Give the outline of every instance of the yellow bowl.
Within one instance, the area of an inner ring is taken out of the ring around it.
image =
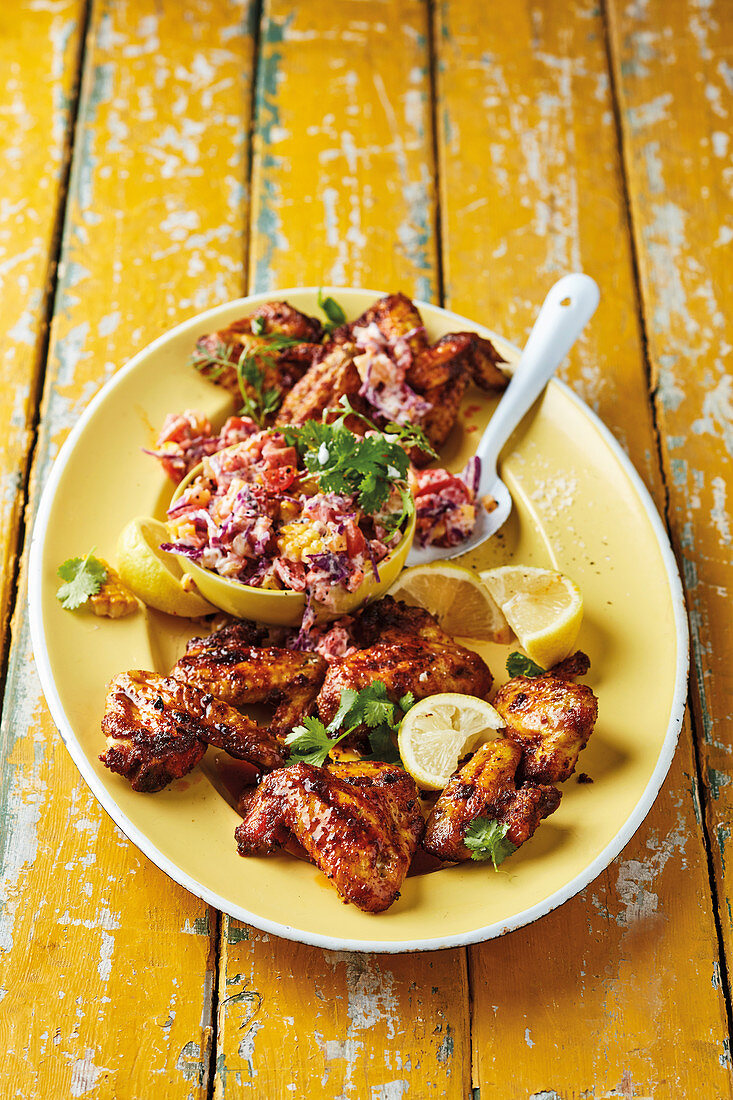
[[[214,606],[238,618],[245,618],[270,625],[285,626],[299,626],[306,606],[305,594],[291,591],[269,590],[247,585],[239,581],[223,577],[211,570],[204,568],[182,555],[175,555],[181,568],[193,578],[200,594]],[[395,548],[379,563],[379,581],[370,570],[357,590],[340,594],[334,607],[328,607],[316,601],[312,604],[319,622],[326,622],[352,612],[383,595],[392,585],[404,566],[414,538],[416,518],[414,510],[402,538]],[[203,470],[202,462],[192,470],[178,486],[171,500],[171,507],[177,502],[187,487]]]

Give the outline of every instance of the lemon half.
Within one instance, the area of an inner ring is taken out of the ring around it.
[[[573,649],[581,626],[583,614],[583,599],[577,584],[562,573],[537,567],[519,566],[504,566],[482,572],[479,576],[499,606],[527,655],[543,668],[548,669],[569,655]]]
[[[405,768],[421,789],[444,790],[462,758],[496,736],[496,732],[504,727],[504,720],[491,705],[478,697],[456,693],[442,693],[425,698],[412,707],[401,723],[398,738],[399,751]]]
[[[146,605],[174,616],[192,618],[213,613],[217,610],[195,591],[186,591],[182,586],[184,574],[174,556],[160,550],[160,543],[171,541],[167,527],[159,521],[148,517],[138,517],[129,522],[119,535],[117,547],[118,572],[123,581]]]
[[[443,630],[452,635],[503,643],[511,640],[511,631],[504,615],[490,594],[474,573],[461,566],[443,563],[411,567],[402,572],[390,591],[390,595],[411,605],[423,607],[434,616]]]

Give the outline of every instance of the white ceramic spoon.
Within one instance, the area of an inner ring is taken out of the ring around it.
[[[512,378],[478,444],[476,456],[481,462],[477,494],[477,521],[472,534],[458,545],[446,548],[433,546],[420,547],[414,544],[407,559],[408,567],[456,557],[476,548],[499,530],[506,521],[512,509],[512,497],[496,471],[499,456],[509,437],[538,398],[595,311],[600,298],[599,288],[593,279],[582,273],[565,275],[549,290]],[[487,496],[497,501],[497,507],[489,513],[480,503]]]

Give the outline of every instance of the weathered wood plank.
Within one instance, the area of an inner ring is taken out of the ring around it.
[[[733,883],[729,855],[733,794],[731,783],[733,664],[730,602],[733,589],[733,372],[731,302],[731,243],[733,239],[733,68],[730,61],[731,7],[726,3],[651,2],[629,8],[615,3],[609,6],[611,46],[618,89],[654,397],[669,498],[669,519],[685,578],[692,631],[693,665],[691,688],[704,784],[704,806],[712,852],[727,959],[733,959]]]
[[[563,5],[494,7],[489,20],[484,5],[466,0],[444,0],[437,9],[435,36],[440,66],[438,113],[446,304],[521,342],[550,283],[565,270],[582,269],[595,276],[603,290],[602,306],[563,371],[569,382],[596,409],[625,446],[661,505],[665,498],[657,464],[606,55],[602,14],[589,0]],[[475,1084],[483,1095],[536,1095],[557,1097],[730,1095],[728,1035],[703,840],[696,812],[695,765],[687,726],[670,775],[652,812],[624,853],[583,894],[531,927],[469,951]]]
[[[16,5],[4,5],[0,13],[0,69],[4,78],[0,87],[0,141],[6,168],[0,210],[0,296],[3,306],[0,321],[0,571],[0,664],[5,657],[5,635],[13,594],[17,545],[24,504],[23,493],[38,397],[38,381],[46,329],[47,291],[54,272],[56,235],[67,168],[74,91],[77,79],[85,10],[84,0],[65,0],[52,6],[21,0]]]
[[[38,1098],[54,1096],[142,1096],[156,1090],[174,1098],[206,1095],[215,965],[208,907],[169,881],[113,828],[76,773],[45,710],[31,654],[22,575],[1,733],[0,852],[0,987],[3,1060],[0,1070],[0,1094]],[[248,0],[192,0],[182,8],[149,0],[99,1],[92,13],[40,432],[31,482],[31,514],[59,446],[86,403],[107,377],[147,341],[185,316],[241,292],[246,142],[252,68],[252,38],[247,32]],[[60,5],[36,4],[39,11]]]
[[[385,287],[434,299],[437,287],[427,45],[426,6],[411,0],[387,3],[324,5],[314,0],[294,6],[282,0],[265,4],[255,138],[250,284],[258,290],[323,283]],[[322,1095],[351,1097],[444,1096],[464,1099],[469,1089],[468,997],[464,951],[449,951],[426,956],[382,956],[335,954],[268,938],[225,919],[219,990],[219,1042],[216,1096]]]

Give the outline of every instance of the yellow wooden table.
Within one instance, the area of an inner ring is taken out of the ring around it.
[[[733,658],[729,596],[733,573],[733,403],[730,280],[733,231],[731,128],[733,8],[728,0],[542,0],[524,3],[461,0],[9,0],[0,6],[0,288],[1,593],[4,699],[0,745],[0,1092],[2,1098],[288,1097],[635,1098],[723,1097],[731,1095],[729,969],[733,944],[730,867]],[[24,563],[34,510],[57,449],[94,393],[137,349],[181,319],[246,291],[324,283],[397,288],[472,316],[521,343],[547,287],[560,273],[582,268],[602,284],[603,303],[563,374],[613,431],[635,462],[667,523],[685,580],[693,643],[689,715],[670,774],[650,815],[620,857],[580,895],[535,924],[484,945],[416,956],[335,954],[275,939],[220,915],[170,881],[125,839],[96,804],[68,757],[45,708],[30,648]]]

